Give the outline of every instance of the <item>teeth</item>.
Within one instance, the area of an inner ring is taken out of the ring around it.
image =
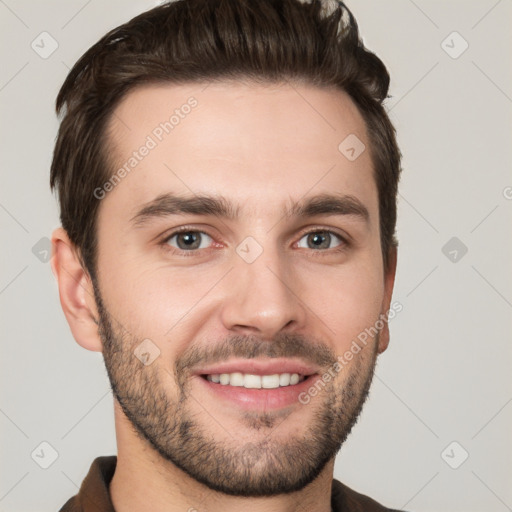
[[[257,375],[247,374],[245,375],[244,376],[244,381],[243,386],[246,388],[254,389],[261,388],[262,386],[262,381],[261,377]],[[231,376],[228,373],[229,377]]]
[[[291,374],[290,379],[290,385],[294,385],[298,383],[299,381],[299,375],[297,374]]]
[[[279,374],[274,374],[276,375],[266,375],[261,377],[261,387],[266,389],[270,389],[277,388],[280,386],[280,379]]]
[[[290,383],[291,377],[289,373],[284,373],[286,374],[281,374],[279,377],[279,385],[282,386],[288,386]]]
[[[206,376],[209,381],[223,385],[229,385],[239,387],[244,387],[248,389],[274,389],[280,387],[285,387],[290,385],[294,385],[302,381],[305,377],[295,373],[291,374],[287,373],[259,376],[261,375],[245,374],[238,372],[233,373],[213,374]]]
[[[232,386],[243,387],[244,385],[244,376],[242,373],[236,372],[238,373],[227,374],[223,374],[228,376],[227,383],[225,384],[228,384]]]

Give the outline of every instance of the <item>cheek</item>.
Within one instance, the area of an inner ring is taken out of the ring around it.
[[[103,263],[104,274],[101,286],[107,308],[114,316],[132,335],[142,340],[147,338],[155,342],[166,356],[171,356],[170,352],[179,350],[184,341],[193,339],[195,332],[202,324],[204,318],[198,319],[208,301],[209,293],[227,270],[220,265],[192,271],[185,269],[170,268],[164,263],[149,264],[140,256],[119,258],[108,266],[106,257]]]
[[[330,272],[318,273],[310,286],[305,284],[301,296],[306,305],[319,317],[324,325],[324,335],[329,339],[333,340],[333,346],[337,352],[344,351],[358,335],[376,323],[380,316],[384,290],[383,278],[379,270],[379,265],[361,262],[356,265],[341,267]]]

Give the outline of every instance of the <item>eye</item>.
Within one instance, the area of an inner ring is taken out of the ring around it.
[[[336,234],[331,231],[323,230],[318,230],[307,233],[303,236],[298,243],[298,247],[304,248],[317,249],[323,249],[321,250],[330,249],[343,245],[345,241],[340,236]],[[333,246],[332,243],[339,242]]]
[[[188,251],[199,249],[205,249],[212,243],[213,239],[206,233],[199,231],[187,230],[189,231],[183,231],[172,234],[164,240],[164,243],[181,250]]]

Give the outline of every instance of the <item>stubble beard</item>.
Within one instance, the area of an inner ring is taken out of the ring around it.
[[[238,432],[226,432],[227,441],[215,439],[207,425],[213,422],[222,424],[222,417],[200,421],[208,414],[200,408],[201,396],[192,396],[187,363],[200,358],[202,354],[195,351],[192,356],[179,358],[172,372],[161,367],[157,361],[145,367],[134,354],[134,349],[143,341],[121,328],[113,328],[114,320],[104,306],[99,291],[95,285],[95,293],[99,316],[99,331],[103,344],[103,355],[113,394],[139,438],[150,445],[163,460],[175,465],[191,477],[211,489],[232,496],[255,497],[272,496],[298,491],[312,482],[335,456],[356,422],[368,395],[374,372],[377,354],[378,336],[374,340],[374,347],[369,345],[357,355],[350,367],[341,368],[346,378],[325,383],[323,390],[306,405],[299,405],[287,413],[267,411],[242,412],[240,418],[245,433],[245,440],[238,438]],[[217,353],[230,352],[236,346],[236,355],[278,357],[299,355],[301,351],[322,361],[326,369],[334,364],[336,355],[324,347],[320,349],[321,357],[312,352],[311,343],[301,337],[287,335],[273,342],[257,344],[253,338],[237,337],[237,344],[225,343]],[[279,433],[290,428],[290,422],[301,423],[299,413],[313,407],[314,411],[307,427],[300,435],[286,436]],[[172,376],[177,388],[177,398],[170,398],[160,376],[164,370]],[[247,431],[255,433],[253,442],[247,442]],[[203,414],[193,413],[193,408],[202,410]]]

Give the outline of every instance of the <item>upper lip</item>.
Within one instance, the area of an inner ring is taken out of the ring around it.
[[[267,375],[287,373],[293,374],[294,373],[301,375],[310,375],[318,373],[319,369],[303,361],[283,358],[276,358],[274,359],[235,359],[209,366],[200,367],[193,372],[199,375],[206,375],[230,373],[240,372],[241,373],[259,375]]]

